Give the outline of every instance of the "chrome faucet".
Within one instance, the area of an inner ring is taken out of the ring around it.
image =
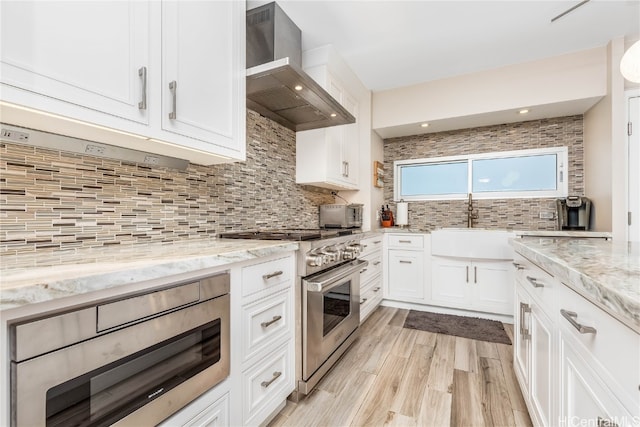
[[[479,215],[476,211],[474,214],[474,208],[473,204],[472,195],[471,193],[468,193],[467,214],[467,227],[469,228],[473,228],[474,220],[477,220],[479,217]]]

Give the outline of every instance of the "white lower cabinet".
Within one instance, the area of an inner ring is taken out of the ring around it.
[[[521,284],[517,282],[515,294],[516,298],[514,333],[514,367],[517,379],[529,398],[530,415],[535,425],[554,425],[555,415],[554,401],[556,402],[554,384],[557,354],[555,339],[554,324],[541,307],[528,293]]]
[[[272,353],[267,355],[261,360],[243,372],[242,381],[242,389],[243,425],[260,425],[286,398],[293,390],[293,351],[292,342],[288,342]]]
[[[244,265],[239,273],[241,280],[241,297],[234,301],[239,301],[235,319],[239,325],[235,339],[236,347],[232,346],[232,373],[233,377],[232,392],[233,397],[231,425],[255,426],[264,424],[284,403],[287,397],[294,389],[294,365],[295,361],[294,336],[294,310],[293,306],[295,274],[295,257],[293,254]]]
[[[383,261],[382,257],[383,237],[380,233],[379,234],[362,239],[360,243],[363,248],[359,259],[367,260],[369,264],[360,272],[360,323],[364,322],[368,316],[372,313],[382,300],[382,281]]]
[[[424,255],[422,251],[415,251],[391,249],[388,253],[388,262],[389,286],[388,297],[392,299],[413,300],[423,301],[425,295],[424,284]]]
[[[636,413],[634,418],[622,405],[606,384],[581,356],[581,349],[574,345],[561,331],[560,336],[560,382],[561,388],[559,421],[568,420],[572,423],[566,425],[592,425],[600,427],[609,426],[637,426],[640,422],[640,413]]]
[[[618,321],[527,259],[516,254],[514,349],[514,369],[534,425],[551,426],[639,426],[640,420],[640,335]]]
[[[430,279],[428,257],[430,253],[430,238],[429,234],[405,233],[386,234],[386,249],[384,255],[385,260],[384,299],[413,303],[424,303],[429,291],[429,285]]]
[[[510,261],[495,261],[471,260],[437,256],[433,255],[432,260],[432,282],[430,299],[432,304],[508,315],[512,315],[513,282]]]

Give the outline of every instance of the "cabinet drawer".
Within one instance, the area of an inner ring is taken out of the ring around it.
[[[564,285],[559,288],[559,310],[565,310],[564,314],[559,311],[557,319],[561,333],[567,341],[571,340],[575,342],[576,349],[603,378],[617,396],[632,413],[640,413],[640,389],[640,335],[621,323],[574,291]],[[577,330],[578,325],[595,328],[595,333],[582,333]],[[576,323],[575,327],[571,322]]]
[[[367,282],[361,285],[360,296],[360,300],[362,303],[364,299],[370,300],[376,297],[381,297],[382,293],[382,284],[381,275],[378,275]]]
[[[251,358],[281,337],[290,335],[292,330],[292,319],[290,318],[291,308],[291,298],[292,290],[288,289],[268,298],[259,300],[242,308],[243,358],[243,362]]]
[[[243,373],[242,385],[243,389],[243,415],[244,425],[251,425],[258,424],[251,419],[261,421],[263,417],[275,409],[287,396],[293,389],[290,344],[287,343]]]
[[[361,324],[368,316],[379,304],[382,299],[381,276],[376,277],[361,291],[360,300],[360,314]]]
[[[559,288],[564,285],[553,276],[543,270],[535,264],[519,254],[515,254],[513,264],[515,268],[515,277],[530,294],[540,303],[541,307],[546,314],[553,318],[556,316],[558,300],[557,296]]]
[[[560,342],[560,404],[559,419],[560,423],[564,420],[571,420],[571,425],[590,426],[611,426],[628,427],[637,426],[638,415],[640,412],[636,402],[636,408],[629,413],[609,388],[607,383],[593,370],[589,362],[582,358],[583,352],[579,347],[575,347],[572,342],[565,340],[565,336],[561,333]]]
[[[383,236],[381,235],[377,235],[363,239],[361,241],[362,248],[361,257],[369,255],[371,253],[381,249],[382,247]]]
[[[422,249],[424,246],[424,239],[422,235],[418,235],[406,233],[404,234],[388,234],[388,246],[391,248],[412,249]]]
[[[282,258],[266,262],[245,267],[242,270],[242,295],[245,296],[261,291],[269,289],[273,289],[278,285],[292,281],[294,277],[294,267],[291,256]]]
[[[367,282],[374,276],[378,274],[382,271],[382,251],[377,251],[365,256],[362,256],[359,258],[368,261],[368,265],[364,267],[360,270],[360,283],[361,285]]]

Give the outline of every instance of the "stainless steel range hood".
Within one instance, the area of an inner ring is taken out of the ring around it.
[[[346,124],[355,123],[355,118],[323,88],[301,69],[301,31],[274,1],[257,8],[247,11],[247,107],[295,131],[301,131]]]

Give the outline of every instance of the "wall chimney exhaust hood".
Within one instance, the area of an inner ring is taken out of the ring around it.
[[[273,2],[247,11],[247,107],[272,120],[296,132],[345,124],[355,123],[355,118],[323,88],[303,71],[301,65],[301,31],[282,10],[274,1]]]

